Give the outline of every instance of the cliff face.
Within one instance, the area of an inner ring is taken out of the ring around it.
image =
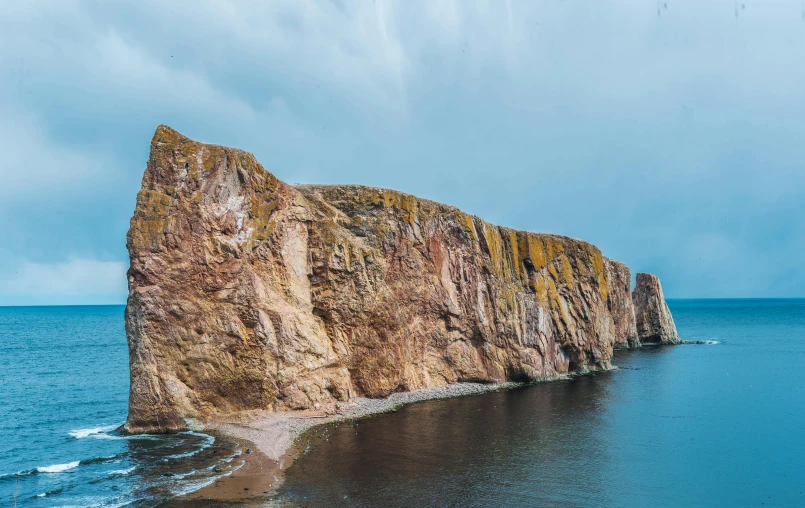
[[[356,186],[288,186],[263,169],[249,152],[194,142],[163,125],[157,129],[127,240],[131,261],[126,322],[131,368],[131,388],[127,429],[134,432],[183,429],[192,421],[245,410],[323,408],[356,395],[380,397],[396,392],[466,381],[543,380],[565,373],[609,368],[614,343],[633,343],[634,316],[628,297],[629,268],[604,258],[598,248],[576,239],[499,228],[451,207],[389,190]]]
[[[665,300],[659,279],[655,275],[639,272],[636,276],[636,283],[633,295],[637,331],[640,341],[645,344],[677,344],[681,342],[672,317]]]
[[[612,317],[615,346],[622,348],[631,348],[640,347],[640,342],[637,335],[634,306],[632,298],[631,281],[631,271],[625,264],[608,258],[604,258],[606,278],[609,290],[609,298],[608,307]]]

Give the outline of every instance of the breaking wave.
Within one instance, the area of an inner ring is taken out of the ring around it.
[[[113,470],[108,472],[108,475],[113,476],[123,476],[127,475],[136,469],[136,467],[130,467],[130,468],[122,470]]]
[[[119,427],[119,425],[109,425],[105,426],[102,426],[84,429],[79,429],[68,431],[69,435],[77,439],[81,439],[89,437],[100,437],[111,431],[112,431]]]
[[[80,465],[80,461],[74,461],[70,463],[50,465],[51,466],[37,467],[35,470],[40,473],[58,473],[70,470],[75,468]]]
[[[209,435],[191,431],[187,432],[182,433],[184,434],[191,435],[203,438],[203,441],[200,447],[194,450],[169,456],[162,460],[167,460],[183,458],[190,457],[208,448],[213,445],[215,441],[214,437]]]

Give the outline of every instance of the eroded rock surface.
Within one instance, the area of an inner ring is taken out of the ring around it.
[[[633,297],[637,331],[640,342],[644,344],[679,344],[680,340],[670,311],[665,301],[660,281],[655,275],[639,272],[636,276],[636,282]]]
[[[130,353],[131,388],[127,429],[134,432],[181,429],[194,422],[254,409],[266,410],[325,408],[358,395],[372,397],[465,381],[543,380],[567,373],[608,368],[615,343],[629,342],[635,322],[628,301],[628,267],[604,259],[599,249],[585,242],[560,236],[523,232],[489,224],[454,208],[394,191],[360,186],[289,186],[264,170],[251,154],[239,150],[195,142],[162,125],[156,131],[127,241],[131,259],[126,325]]]
[[[608,258],[604,258],[605,270],[609,292],[608,308],[612,317],[615,346],[622,348],[633,348],[641,346],[636,330],[635,313],[632,297],[631,280],[631,271],[625,264]]]

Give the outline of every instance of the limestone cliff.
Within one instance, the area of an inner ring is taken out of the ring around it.
[[[637,332],[640,341],[645,344],[679,344],[680,340],[670,311],[665,301],[660,281],[655,275],[639,272],[636,276],[636,282],[633,297]]]
[[[608,307],[612,317],[615,346],[623,348],[634,348],[640,346],[636,328],[635,313],[632,297],[631,282],[631,272],[626,264],[604,257],[606,278],[609,291],[609,298]]]
[[[255,409],[324,408],[357,395],[380,397],[396,392],[466,381],[543,380],[567,373],[609,368],[614,344],[634,343],[634,319],[628,296],[628,267],[604,259],[599,249],[585,242],[560,236],[523,232],[489,224],[454,208],[390,190],[356,186],[289,186],[264,170],[251,154],[239,150],[195,142],[162,125],[156,131],[127,241],[131,260],[126,325],[130,354],[131,388],[127,429],[134,432],[181,429],[193,421]]]

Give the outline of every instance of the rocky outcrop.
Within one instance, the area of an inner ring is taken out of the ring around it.
[[[608,308],[612,317],[613,326],[612,330],[616,347],[623,348],[633,348],[641,346],[636,330],[635,313],[632,297],[631,282],[631,271],[625,264],[608,258],[604,258],[604,264],[607,283],[609,290]]]
[[[659,279],[654,275],[646,273],[637,273],[633,296],[637,333],[642,344],[677,344],[681,342],[677,332],[676,327],[669,309],[665,301],[661,285]]]
[[[133,432],[176,430],[210,418],[251,410],[326,408],[355,396],[383,397],[392,393],[468,381],[544,380],[568,373],[609,368],[615,342],[630,343],[632,319],[628,303],[628,268],[604,259],[599,249],[585,242],[560,236],[531,233],[495,226],[448,206],[389,190],[357,186],[289,186],[264,170],[251,154],[239,150],[195,142],[162,125],[156,131],[127,241],[131,259],[126,324],[130,356],[131,388],[126,429]]]

